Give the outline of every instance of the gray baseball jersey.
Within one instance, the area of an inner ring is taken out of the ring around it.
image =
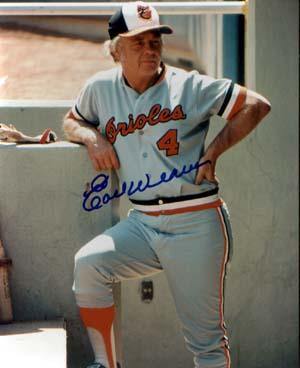
[[[157,183],[162,172],[168,172],[175,168],[180,172],[184,165],[188,166],[196,163],[203,154],[206,135],[209,127],[209,119],[214,113],[228,120],[239,108],[241,87],[228,79],[215,79],[205,75],[200,75],[197,71],[189,72],[167,65],[165,78],[141,94],[129,87],[124,80],[120,67],[101,72],[89,79],[80,93],[72,109],[74,116],[100,129],[114,146],[120,161],[120,168],[117,173],[121,182],[137,182],[142,179],[145,174],[151,175],[152,181]],[[163,183],[153,188],[148,188],[143,192],[136,192],[129,198],[136,199],[151,199],[159,197],[174,197],[182,195],[205,192],[214,188],[216,184],[204,180],[199,186],[194,184],[196,169],[167,183]]]

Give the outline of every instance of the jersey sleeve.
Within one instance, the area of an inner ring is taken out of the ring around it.
[[[198,98],[199,108],[202,116],[204,115],[207,119],[213,115],[217,115],[229,121],[242,107],[246,98],[246,88],[235,83],[228,79],[217,79],[207,76],[201,76],[198,88]]]
[[[94,87],[93,83],[87,82],[81,90],[74,103],[72,107],[72,112],[76,119],[81,120],[95,127],[99,126],[99,117],[97,101],[96,102]]]

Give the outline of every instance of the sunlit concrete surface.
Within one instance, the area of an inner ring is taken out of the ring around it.
[[[66,368],[66,335],[65,324],[63,320],[57,320],[55,321],[16,322],[11,324],[0,325],[0,360],[2,368],[15,368],[19,367],[26,368]]]

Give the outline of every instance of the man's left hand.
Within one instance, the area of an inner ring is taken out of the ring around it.
[[[195,184],[200,185],[203,180],[207,180],[216,184],[218,184],[219,183],[215,173],[216,160],[205,156],[203,156],[200,161],[200,163],[204,163],[206,161],[208,162],[200,166],[198,170],[196,175]]]

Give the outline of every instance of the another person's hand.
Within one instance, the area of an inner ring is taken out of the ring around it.
[[[217,184],[219,183],[215,173],[216,160],[209,157],[203,156],[200,161],[200,163],[204,163],[206,161],[208,162],[200,166],[198,170],[196,175],[195,184],[199,185],[204,180],[206,180],[214,183]]]
[[[88,151],[89,156],[92,162],[94,169],[97,171],[109,169],[119,169],[120,165],[119,160],[112,144],[106,140],[103,136],[99,135],[98,134],[96,143],[90,142],[85,143]]]
[[[0,140],[2,140],[10,142],[19,142],[24,140],[24,134],[19,131],[11,124],[7,125],[2,123],[0,125]]]

